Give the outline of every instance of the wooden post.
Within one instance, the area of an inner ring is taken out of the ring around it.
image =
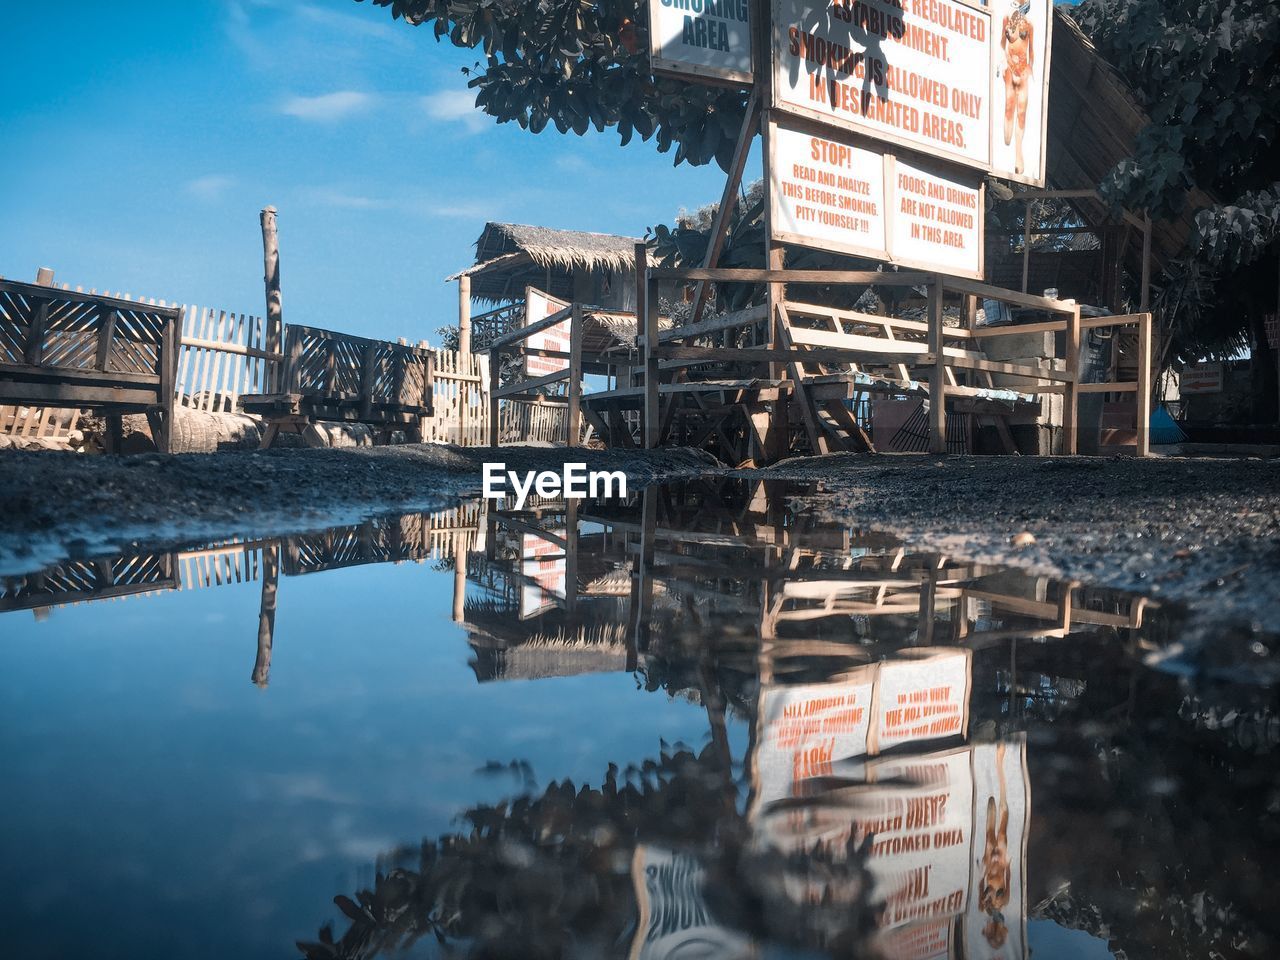
[[[251,679],[253,683],[261,688],[266,688],[268,684],[273,645],[275,615],[277,606],[279,568],[281,548],[278,541],[262,547],[262,581],[256,659]]]
[[[464,355],[469,355],[471,351],[471,283],[469,276],[464,275],[458,278],[459,339],[459,352]]]
[[[565,609],[567,614],[572,615],[575,611],[578,598],[578,515],[579,501],[575,499],[566,499],[565,561]]]
[[[465,275],[458,278],[459,339],[458,355],[461,372],[469,375],[475,366],[471,358],[471,284],[470,277]],[[466,446],[468,411],[471,386],[468,381],[459,381],[457,385],[458,411],[458,444]]]
[[[499,393],[501,362],[502,354],[500,349],[495,348],[489,353],[490,366],[489,389],[489,446],[496,449],[499,445],[500,428],[499,421]]]
[[[1065,362],[1066,372],[1069,378],[1064,384],[1063,401],[1063,453],[1072,457],[1078,453],[1078,420],[1079,408],[1078,403],[1079,393],[1081,341],[1080,308],[1077,303],[1068,318],[1068,325],[1066,333],[1066,357]]]
[[[263,240],[264,262],[264,279],[266,306],[266,333],[264,347],[267,352],[280,353],[283,323],[276,208],[269,206],[260,211],[260,220]],[[267,393],[283,392],[283,378],[279,361],[267,361],[270,365],[266,385]]]
[[[456,623],[464,623],[465,615],[465,589],[467,573],[467,558],[466,539],[464,535],[456,538],[455,542],[459,544],[455,551],[453,598],[452,611],[452,620]]]
[[[581,405],[583,368],[582,352],[584,329],[584,319],[581,305],[576,302],[571,306],[567,424],[567,446],[571,448],[579,446],[581,441]]]
[[[38,267],[35,283],[42,286],[53,286],[54,282],[54,269],[46,267]]]
[[[1029,200],[1025,203],[1024,226],[1024,241],[1022,283],[1022,292],[1027,294],[1029,282],[1029,261],[1031,241],[1031,221],[1033,201]]]
[[[1136,455],[1141,458],[1150,455],[1151,375],[1152,345],[1152,313],[1144,312],[1141,316],[1138,326],[1138,360],[1136,406]]]
[[[658,324],[659,302],[657,281],[648,277],[647,246],[643,243],[636,243],[635,249],[638,291],[643,291],[643,296],[638,304],[637,318],[639,331],[643,339],[643,373],[644,397],[642,430],[644,447],[649,450],[658,446],[661,429],[659,403],[659,363],[654,351],[658,344]]]
[[[933,367],[930,379],[929,397],[930,405],[930,427],[929,446],[931,454],[946,454],[946,427],[945,398],[946,376],[943,330],[943,279],[940,274],[935,276],[929,288],[928,301],[928,337],[929,349],[933,356]]]
[[[1152,222],[1149,214],[1144,213],[1140,301],[1139,310],[1144,313],[1150,309],[1150,280],[1151,270],[1150,265],[1152,241]]]
[[[29,365],[37,366],[41,363],[43,351],[43,342],[47,326],[50,304],[50,300],[41,298],[33,306],[31,323],[29,328],[25,345],[24,362]]]

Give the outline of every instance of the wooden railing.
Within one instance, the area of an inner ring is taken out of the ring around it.
[[[470,318],[471,338],[471,345],[474,350],[486,350],[494,340],[522,326],[525,319],[525,303],[515,302]]]
[[[109,444],[115,447],[120,435],[119,417],[125,413],[147,413],[159,448],[167,451],[176,379],[180,311],[175,307],[160,306],[12,281],[0,281],[0,400],[21,404],[102,410],[109,420]]]
[[[911,272],[652,268],[647,271],[644,314],[638,334],[643,351],[643,441],[648,448],[660,444],[664,427],[664,394],[713,388],[714,384],[676,383],[662,376],[712,364],[766,364],[798,403],[812,452],[826,452],[831,426],[857,434],[862,428],[835,409],[850,389],[827,376],[817,379],[807,366],[823,365],[852,373],[870,373],[890,387],[909,385],[913,370],[928,384],[931,451],[946,452],[946,401],[979,396],[995,388],[993,376],[1013,378],[1035,394],[1063,395],[1063,453],[1077,453],[1079,394],[1134,392],[1137,396],[1137,453],[1148,455],[1151,384],[1151,317],[1149,313],[1083,318],[1077,303],[1026,294],[939,274]],[[775,306],[773,317],[757,308],[662,332],[658,327],[658,284],[668,282],[742,282],[771,285]],[[925,287],[927,307],[924,321],[909,321],[810,304],[789,297],[782,288],[817,284],[900,288]],[[1139,374],[1135,382],[1080,383],[1081,332],[1090,328],[1138,326]],[[1058,364],[990,360],[981,349],[984,341],[1010,334],[1064,334],[1065,348]],[[977,327],[975,321],[979,297],[1047,314],[1048,321],[1007,327]],[[959,301],[959,326],[943,323],[947,298]],[[723,345],[726,332],[736,338],[731,346]],[[713,345],[697,345],[711,337]]]
[[[283,425],[299,431],[318,420],[357,422],[386,429],[401,428],[416,438],[422,419],[432,413],[432,353],[426,349],[349,335],[308,326],[288,325],[286,333],[280,392],[242,395],[239,405],[247,412],[262,415],[269,425],[262,446],[270,446]]]

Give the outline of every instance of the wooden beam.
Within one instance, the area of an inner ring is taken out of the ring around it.
[[[1081,383],[1076,386],[1076,391],[1081,394],[1104,393],[1113,393],[1136,392],[1139,388],[1139,384],[1136,380],[1126,382],[1100,383]]]
[[[1051,321],[1018,325],[994,327],[984,327],[973,330],[971,336],[976,339],[1024,334],[1053,333],[1064,332],[1067,328],[1068,321],[1064,320]]]
[[[26,363],[33,366],[39,366],[42,360],[43,342],[46,330],[51,303],[48,299],[41,298],[35,302],[25,344],[24,357]]]
[[[745,268],[652,268],[652,276],[658,280],[692,281],[697,280],[758,283],[828,284],[839,283],[891,286],[913,286],[928,282],[932,274],[920,272],[895,271],[804,270]]]
[[[97,346],[95,365],[97,370],[105,372],[110,358],[111,344],[114,336],[118,315],[117,311],[104,305],[100,305],[98,317]]]
[[[533,379],[509,384],[494,392],[500,397],[505,397],[520,393],[529,393],[540,387],[569,379],[569,370],[565,369]]]
[[[716,267],[726,239],[730,216],[737,202],[737,194],[751,146],[758,126],[760,107],[759,85],[753,85],[740,129],[716,216],[713,221],[709,243],[701,266],[706,269]],[[695,290],[690,325],[697,325],[708,297],[708,282],[700,279]]]
[[[557,325],[570,318],[572,313],[572,304],[537,322],[511,331],[491,341],[488,346],[474,351],[478,353],[490,352],[496,349],[512,346],[528,338],[533,334]]]
[[[803,388],[804,375],[803,364],[792,358],[787,366],[791,378],[794,382],[793,393],[800,407],[804,427],[810,446],[811,452],[815,455],[830,453],[825,435],[819,430],[817,410],[812,397]],[[793,346],[787,313],[785,308],[780,301],[776,306],[775,324],[777,341],[785,351],[792,351]]]
[[[1065,371],[1057,371],[1011,362],[986,360],[970,357],[956,357],[947,355],[946,359],[953,367],[991,372],[1029,379],[1033,379],[1058,383],[1067,383],[1071,381],[1071,375]]]
[[[659,343],[664,343],[740,327],[760,322],[767,317],[767,307],[762,303],[744,309],[696,323],[683,325],[659,332],[658,337]]]

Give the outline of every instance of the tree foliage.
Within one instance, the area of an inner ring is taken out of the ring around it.
[[[477,107],[500,122],[514,122],[536,134],[551,124],[562,133],[616,128],[623,143],[654,138],[661,153],[676,147],[674,161],[702,165],[714,160],[727,169],[746,105],[746,91],[651,77],[647,49],[647,5],[637,0],[369,0],[379,6],[390,7],[393,16],[431,29],[438,40],[444,39],[461,48],[481,50],[485,58],[468,84],[477,91]]]
[[[1132,209],[1148,209],[1156,217],[1178,212],[1187,191],[1198,186],[1223,199],[1221,204],[1196,214],[1195,252],[1207,265],[1231,267],[1252,263],[1275,238],[1280,215],[1280,154],[1276,144],[1280,123],[1280,25],[1273,0],[1084,0],[1073,14],[1105,60],[1115,67],[1137,94],[1153,122],[1140,134],[1134,155],[1117,166],[1102,186],[1108,195]]]

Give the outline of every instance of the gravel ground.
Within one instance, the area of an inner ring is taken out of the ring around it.
[[[916,546],[1088,582],[1144,592],[1188,602],[1201,622],[1232,619],[1275,630],[1280,620],[1280,460],[1261,460],[941,457],[838,455],[790,460],[766,470],[733,473],[818,483],[817,509],[861,526],[893,531]],[[0,458],[0,573],[26,572],[73,554],[108,551],[130,541],[278,534],[351,519],[383,509],[420,509],[442,505],[461,494],[478,491],[488,450],[418,445],[337,450],[281,450],[197,455],[104,457],[6,451]],[[555,469],[568,460],[627,472],[632,485],[685,478],[726,468],[696,451],[569,451],[543,447],[503,447],[502,458],[512,470]],[[1036,543],[1017,548],[1012,539],[1026,531]]]
[[[0,457],[0,574],[24,573],[73,555],[109,552],[128,542],[210,538],[247,534],[266,536],[350,521],[380,510],[436,508],[463,494],[480,493],[482,464],[492,456],[487,448],[462,449],[433,445],[405,445],[334,450],[302,449],[174,455],[88,456],[69,453],[5,451]],[[565,462],[585,462],[589,469],[625,470],[632,485],[693,477],[719,465],[712,457],[692,450],[598,451],[527,446],[502,448],[501,458],[511,470],[558,469]]]

